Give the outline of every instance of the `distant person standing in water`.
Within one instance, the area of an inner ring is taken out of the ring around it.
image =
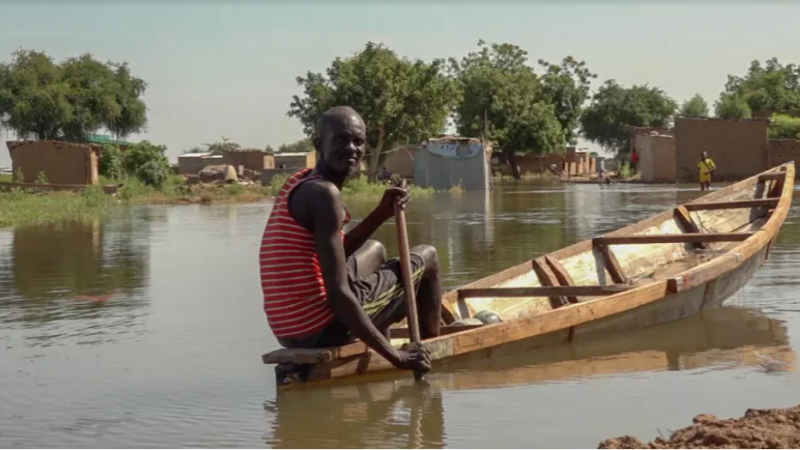
[[[697,163],[698,172],[698,176],[700,184],[701,191],[710,189],[710,183],[712,175],[716,168],[715,164],[712,159],[708,158],[707,152],[703,151],[701,154],[701,159]]]

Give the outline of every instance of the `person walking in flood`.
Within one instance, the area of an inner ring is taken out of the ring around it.
[[[707,152],[703,151],[701,154],[701,159],[697,163],[698,173],[698,177],[700,184],[701,191],[710,189],[710,184],[712,175],[716,168],[715,164],[712,159],[708,158]]]
[[[407,317],[399,259],[386,261],[386,250],[379,242],[368,239],[381,225],[394,216],[395,201],[404,208],[411,197],[405,185],[390,185],[375,209],[357,225],[345,233],[342,228],[351,218],[342,201],[341,190],[346,180],[357,173],[366,151],[366,126],[360,115],[350,107],[339,106],[326,111],[318,121],[314,144],[318,157],[315,169],[300,169],[289,176],[276,198],[262,238],[259,257],[265,314],[272,332],[282,346],[290,348],[321,348],[345,345],[359,339],[399,369],[427,372],[431,367],[429,351],[422,344],[412,343],[405,350],[393,348],[389,338],[389,327]],[[415,246],[410,249],[414,283],[418,290],[417,297],[421,337],[425,339],[439,336],[442,308],[442,291],[439,273],[440,268],[437,250],[431,246]]]

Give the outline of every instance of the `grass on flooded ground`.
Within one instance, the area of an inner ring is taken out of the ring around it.
[[[127,179],[114,195],[103,193],[101,185],[122,184],[116,180],[101,179],[99,186],[89,186],[81,192],[62,191],[31,193],[21,189],[0,192],[0,227],[53,224],[63,221],[87,221],[113,214],[122,205],[212,203],[243,203],[263,201],[276,196],[287,177],[277,175],[269,186],[232,184],[186,185],[182,177],[174,175],[159,189],[147,185],[136,179]],[[369,183],[364,176],[349,181],[343,189],[343,195],[347,198],[375,198],[376,202],[382,195],[387,185],[376,183]],[[434,189],[425,189],[411,185],[412,197],[428,196],[434,193]],[[452,192],[458,192],[456,187]]]

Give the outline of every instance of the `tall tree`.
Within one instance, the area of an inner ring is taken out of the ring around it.
[[[589,98],[591,80],[598,77],[588,69],[584,61],[578,61],[571,56],[566,56],[559,65],[549,63],[543,60],[538,61],[539,65],[544,68],[544,74],[540,77],[541,85],[541,97],[546,103],[554,105],[556,116],[561,126],[566,142],[573,141],[576,137],[579,120],[583,107]]]
[[[516,152],[533,152],[541,155],[559,151],[564,147],[565,134],[556,115],[556,107],[543,99],[541,84],[533,69],[527,65],[527,52],[518,46],[508,43],[487,45],[484,40],[479,40],[480,51],[468,53],[461,61],[450,59],[451,72],[461,89],[461,100],[455,110],[455,123],[459,134],[467,136],[482,136],[498,145],[515,178],[521,177],[514,158]],[[551,92],[555,95],[557,83],[551,79]]]
[[[757,60],[752,61],[750,66],[744,76],[729,76],[723,92],[717,105],[718,113],[729,115],[733,113],[743,115],[746,110],[742,107],[742,103],[746,103],[748,109],[754,113],[763,111],[782,112],[800,109],[800,68],[794,64],[783,65],[775,58],[771,58],[763,65]]]
[[[146,106],[142,98],[146,89],[146,82],[131,75],[127,64],[103,63],[86,54],[56,64],[46,53],[30,50],[19,50],[14,52],[12,61],[0,64],[0,126],[12,130],[21,138],[55,139],[62,138],[82,140],[90,133],[105,129],[120,139],[145,130],[147,125]]]
[[[368,42],[362,51],[350,58],[336,58],[324,74],[308,72],[305,77],[297,77],[297,82],[303,89],[303,96],[294,96],[287,115],[299,119],[307,136],[314,137],[317,118],[330,107],[341,105],[351,106],[363,116],[367,127],[367,150],[369,154],[369,179],[375,180],[385,151],[398,143],[417,142],[442,132],[446,124],[447,117],[457,99],[455,86],[442,71],[444,61],[438,60],[428,63],[400,58],[396,53],[382,45]]]
[[[723,93],[720,98],[715,104],[715,114],[717,118],[729,120],[736,119],[750,119],[752,116],[752,111],[746,99],[740,95],[734,94]]]
[[[695,94],[693,97],[685,101],[682,105],[679,113],[681,116],[692,117],[709,117],[709,108],[707,103],[700,94]]]
[[[629,152],[629,133],[630,127],[667,127],[671,125],[672,118],[677,110],[677,103],[659,89],[655,87],[635,85],[629,88],[622,87],[614,80],[607,80],[598,90],[593,97],[592,103],[586,108],[581,117],[581,125],[584,136],[589,140],[599,144],[607,150],[613,151],[621,158],[627,156]]]

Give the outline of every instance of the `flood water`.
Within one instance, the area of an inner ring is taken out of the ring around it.
[[[800,280],[800,206],[794,206],[768,259],[753,280],[720,308],[671,324],[536,353],[513,355],[465,365],[444,373],[431,372],[428,387],[415,386],[411,374],[361,383],[352,383],[276,394],[273,367],[261,364],[261,355],[278,347],[268,328],[261,307],[257,249],[270,204],[221,206],[136,207],[104,223],[0,231],[0,447],[469,447],[594,447],[605,438],[626,434],[649,440],[687,424],[699,413],[739,417],[748,407],[786,407],[800,403],[795,347],[800,340]],[[413,201],[408,213],[410,243],[431,243],[439,249],[445,286],[448,290],[558,248],[621,227],[700,195],[695,186],[499,185],[492,193],[443,194]],[[377,237],[395,254],[395,229],[388,223]],[[354,221],[368,213],[372,205],[348,202]]]

